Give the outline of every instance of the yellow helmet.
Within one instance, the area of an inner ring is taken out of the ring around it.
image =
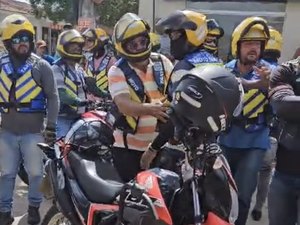
[[[77,43],[83,46],[84,42],[84,38],[82,36],[77,30],[73,29],[69,30],[67,30],[63,32],[59,35],[56,48],[61,57],[73,59],[79,59],[83,57],[83,55],[82,53],[78,54],[72,54],[67,52],[65,48],[68,44],[73,43]]]
[[[268,51],[278,51],[276,52],[281,53],[282,46],[283,42],[283,39],[281,33],[272,27],[269,27],[270,34],[270,38],[265,48],[265,52]]]
[[[218,50],[218,40],[224,35],[224,31],[222,27],[220,27],[220,26],[215,19],[208,19],[207,21],[207,25],[208,31],[206,39],[203,45],[205,49],[209,52],[213,54],[217,54]]]
[[[84,49],[87,51],[91,51],[95,50],[98,45],[104,46],[109,40],[109,36],[108,35],[104,29],[100,28],[92,29],[94,28],[87,28],[82,34],[82,35],[84,38],[88,38],[94,42],[92,46],[89,47],[89,49]]]
[[[161,46],[160,40],[160,36],[158,34],[151,32],[149,34],[150,37],[150,41],[152,45],[152,51],[155,52],[159,50]]]
[[[135,14],[131,13],[125,13],[115,25],[112,38],[113,38],[113,42],[116,50],[120,56],[129,60],[136,61],[146,59],[150,56],[151,50],[151,44],[149,34],[150,28],[147,22],[143,20]],[[149,39],[149,43],[147,48],[145,51],[138,53],[134,54],[126,52],[125,48],[124,50],[124,45],[127,41],[131,40],[140,35],[144,35],[145,36]]]
[[[196,47],[197,47],[203,44],[205,40],[207,33],[207,29],[206,16],[200,13],[192,11],[186,10],[182,10],[184,11],[177,10],[177,11],[171,14],[167,17],[162,19],[156,24],[156,28],[157,32],[161,34],[165,33],[169,33],[172,31],[180,30],[184,30],[186,34],[187,40],[187,41],[191,46]]]
[[[269,29],[266,20],[260,17],[248,17],[239,24],[234,30],[232,34],[231,51],[232,56],[235,58],[239,55],[239,42],[242,41],[249,41],[253,40],[262,41],[262,53],[264,49],[266,44],[270,37]]]
[[[220,27],[220,26],[215,19],[208,19],[207,22],[207,27],[208,31],[207,35],[214,36],[218,38],[218,39],[222,37],[223,37],[224,33],[224,31],[222,27]]]
[[[2,21],[1,26],[1,37],[3,41],[9,40],[16,34],[21,31],[25,31],[29,33],[32,37],[33,38],[35,31],[33,26],[27,18],[21,15],[17,14],[13,14],[8,16]]]
[[[105,30],[101,28],[97,28],[95,29],[96,35],[98,40],[102,41],[104,43],[109,40],[109,36]]]
[[[88,39],[92,41],[93,41],[93,45],[86,47],[85,45],[84,50],[87,51],[93,51],[96,47],[98,44],[97,35],[95,29],[91,28],[89,28],[85,30],[82,34],[83,38]]]

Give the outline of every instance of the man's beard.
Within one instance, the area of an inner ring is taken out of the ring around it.
[[[259,59],[259,57],[256,57],[252,59],[247,56],[242,58],[240,59],[242,60],[240,60],[243,65],[255,65],[256,63]]]
[[[20,61],[24,61],[22,62],[26,61],[31,54],[31,52],[29,48],[25,53],[21,53],[17,51],[13,48],[11,48],[11,53],[13,56],[14,57]]]

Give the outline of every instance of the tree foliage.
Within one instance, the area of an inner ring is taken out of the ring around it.
[[[39,18],[43,17],[47,17],[55,22],[64,20],[69,22],[76,23],[78,18],[78,10],[79,0],[30,0],[31,5],[33,9],[35,15]],[[97,19],[97,22],[103,25],[111,27],[118,21],[121,16],[128,12],[138,13],[138,0],[104,0],[103,2],[95,7],[95,15]]]
[[[137,15],[138,11],[138,0],[104,0],[102,3],[96,6],[96,12],[95,14],[99,16],[97,22],[101,24],[109,27],[113,27],[115,23],[119,20],[121,16],[128,12],[136,13]]]
[[[71,21],[75,19],[73,18],[72,17],[72,13],[70,14],[72,8],[75,1],[77,0],[30,0],[31,5],[34,13],[37,18],[46,17],[47,17],[53,21],[56,22],[64,20],[67,21]]]

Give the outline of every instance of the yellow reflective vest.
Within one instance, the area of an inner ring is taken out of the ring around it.
[[[92,77],[96,79],[96,84],[99,89],[103,92],[108,92],[108,79],[107,74],[108,70],[108,66],[111,59],[111,55],[110,57],[108,54],[104,56],[98,68],[94,68],[94,59],[92,56],[88,61],[87,72],[87,76]]]
[[[37,55],[32,54],[24,65],[18,69],[14,69],[12,64],[8,55],[1,56],[0,61],[0,111],[3,113],[7,113],[11,108],[15,108],[19,112],[29,113],[36,112],[45,112],[46,108],[46,100],[45,96],[41,87],[37,84],[32,75],[32,69],[35,63],[41,59]]]
[[[131,98],[133,101],[141,103],[146,102],[147,98],[145,94],[144,86],[138,75],[136,73],[128,64],[126,60],[121,58],[117,63],[117,67],[121,69],[125,76],[127,84],[128,84]],[[138,125],[139,117],[127,116],[124,115],[119,112],[117,106],[113,104],[111,112],[109,115],[109,122],[114,125],[114,127],[118,128],[126,133],[130,133],[134,134],[136,132]],[[168,81],[165,76],[165,72],[164,68],[163,63],[159,55],[155,54],[156,55],[151,55],[151,59],[153,62],[153,71],[154,79],[157,85],[160,92],[165,94],[167,86]]]

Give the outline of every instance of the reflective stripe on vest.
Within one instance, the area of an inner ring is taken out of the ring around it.
[[[88,62],[88,64],[87,75],[90,77],[95,77],[97,87],[102,91],[107,92],[108,86],[107,68],[109,64],[111,57],[112,56],[106,55],[102,60],[97,70],[94,69],[94,59],[92,56]]]
[[[252,89],[247,92],[245,92],[243,102],[243,116],[250,119],[258,117],[258,115],[264,112],[265,107],[268,103],[268,101],[266,95],[261,92],[260,90],[256,89]]]
[[[27,61],[27,63],[18,69],[16,73],[21,75],[13,82],[13,68],[8,56],[4,56],[0,59],[1,63],[0,66],[1,70],[0,77],[0,111],[7,113],[10,107],[14,107],[18,112],[45,112],[46,108],[45,97],[41,87],[35,81],[32,76],[32,69],[33,65],[39,58],[35,56],[31,56]],[[10,102],[11,88],[15,82],[15,102]]]
[[[213,65],[224,66],[224,65],[221,60],[220,60],[211,54],[207,52],[204,50],[200,50],[195,52],[194,52],[187,55],[184,59],[195,67],[200,67],[209,65]]]
[[[140,103],[146,102],[147,98],[145,93],[144,86],[142,81],[136,73],[128,64],[126,60],[121,59],[117,62],[117,66],[121,69],[125,76],[128,87],[129,85],[130,96],[133,101]],[[164,94],[166,90],[167,84],[167,80],[165,77],[165,72],[162,60],[161,60],[160,56],[151,56],[151,60],[153,61],[153,73],[155,82],[157,85],[160,92]],[[124,128],[117,126],[118,128],[130,133],[135,133],[137,129],[138,125],[139,117],[126,116],[122,116],[126,120],[126,125],[122,122],[122,126],[129,126]]]
[[[65,65],[62,65],[61,68],[63,69],[64,73],[64,82],[66,87],[66,91],[68,95],[69,95],[74,99],[78,97],[79,85],[80,85],[84,86],[85,84],[83,78],[84,80],[84,74],[78,72],[80,71],[75,71],[79,73],[78,74],[76,73],[76,74],[70,69]],[[74,106],[68,105],[72,110],[77,112],[79,109],[79,107],[78,106]]]

